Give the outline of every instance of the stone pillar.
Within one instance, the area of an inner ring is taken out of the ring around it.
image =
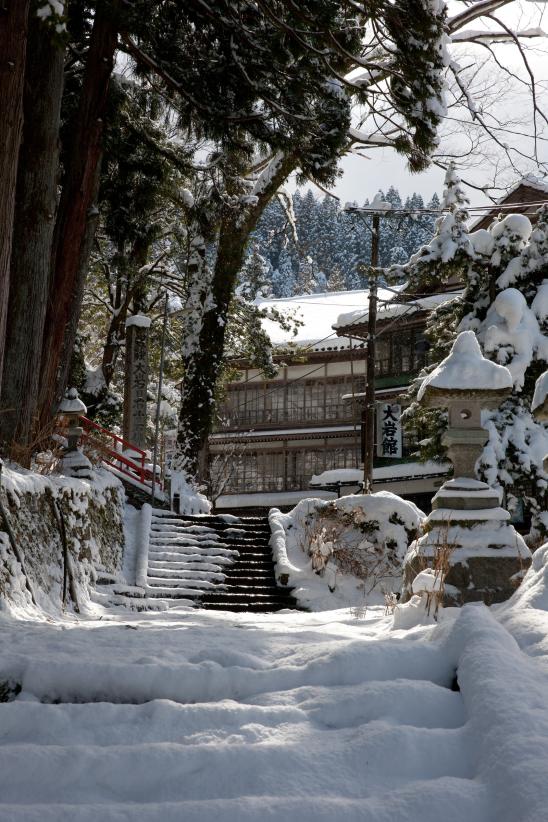
[[[147,397],[148,381],[148,341],[149,329],[151,321],[148,317],[141,315],[136,315],[128,318],[126,322],[126,345],[123,424],[124,438],[144,450],[146,441]]]

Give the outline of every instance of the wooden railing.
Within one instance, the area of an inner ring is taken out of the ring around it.
[[[130,479],[136,480],[145,485],[152,485],[152,471],[145,465],[148,461],[146,452],[132,443],[104,428],[97,423],[85,417],[80,418],[83,431],[82,440],[84,445],[98,452],[104,464]],[[160,477],[157,476],[155,486],[163,491],[163,484]]]

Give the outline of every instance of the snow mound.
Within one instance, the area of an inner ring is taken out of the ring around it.
[[[532,309],[529,308],[523,295],[515,288],[507,288],[500,292],[489,309],[485,318],[483,334],[485,351],[495,356],[501,364],[505,365],[511,373],[514,385],[518,391],[523,388],[526,372],[535,356],[548,354],[548,342],[540,331],[538,321]]]
[[[427,387],[451,390],[499,390],[511,388],[513,383],[511,374],[507,368],[492,362],[483,357],[476,335],[473,331],[463,331],[457,336],[450,353],[423,381],[417,396],[420,402],[426,391]]]
[[[176,494],[179,496],[179,513],[186,514],[209,514],[211,510],[211,504],[207,498],[196,488],[191,485],[184,474],[177,471],[173,471],[171,477],[171,495],[172,500]]]
[[[532,226],[530,220],[525,215],[519,214],[510,214],[491,228],[492,237],[496,240],[500,238],[504,234],[518,238],[525,242],[529,239],[532,231]]]
[[[546,371],[538,378],[535,384],[535,388],[532,403],[532,410],[539,408],[545,403],[548,392],[548,371]]]
[[[284,584],[289,584],[300,604],[312,610],[327,610],[338,607],[362,605],[366,602],[383,601],[384,592],[397,591],[401,587],[402,563],[410,543],[417,532],[425,516],[415,505],[390,492],[384,491],[369,495],[348,495],[331,502],[313,498],[302,500],[290,513],[284,514],[273,508],[269,516],[272,532],[271,544],[276,565],[276,577]]]
[[[485,256],[489,256],[493,253],[494,247],[494,241],[491,232],[485,229],[479,229],[468,236],[476,253]]]

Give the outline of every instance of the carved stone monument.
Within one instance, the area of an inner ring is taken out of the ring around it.
[[[145,448],[146,436],[148,373],[148,338],[151,319],[141,315],[135,315],[128,318],[126,322],[126,350],[123,424],[124,438],[140,448]]]
[[[510,523],[510,514],[502,507],[499,492],[475,478],[475,465],[488,438],[487,431],[481,426],[481,409],[496,407],[512,390],[512,378],[509,370],[484,358],[474,333],[469,331],[459,334],[450,354],[421,384],[418,400],[427,407],[448,408],[449,426],[443,440],[454,467],[454,479],[447,481],[432,499],[432,512],[426,520],[425,534],[412,545],[405,560],[403,602],[411,598],[413,578],[426,566],[432,566],[442,550],[447,554],[449,569],[445,577],[443,605],[460,605],[472,601],[483,601],[489,604],[507,599],[517,587],[531,560],[531,554],[524,541]]]

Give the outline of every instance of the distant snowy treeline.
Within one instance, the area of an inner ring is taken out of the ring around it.
[[[319,198],[309,188],[304,195],[297,191],[293,196],[272,200],[265,210],[254,232],[247,265],[254,269],[254,275],[263,281],[270,294],[277,297],[287,297],[297,293],[308,293],[363,288],[363,280],[357,269],[360,262],[369,263],[371,254],[370,217],[345,213],[342,204],[331,197]],[[422,245],[429,242],[433,234],[436,215],[420,213],[426,206],[421,195],[415,194],[403,201],[395,187],[391,186],[382,197],[392,203],[395,209],[403,208],[412,212],[411,216],[397,215],[381,219],[379,250],[379,265],[384,266],[405,262]],[[439,209],[439,198],[435,194],[426,207],[435,209]]]

